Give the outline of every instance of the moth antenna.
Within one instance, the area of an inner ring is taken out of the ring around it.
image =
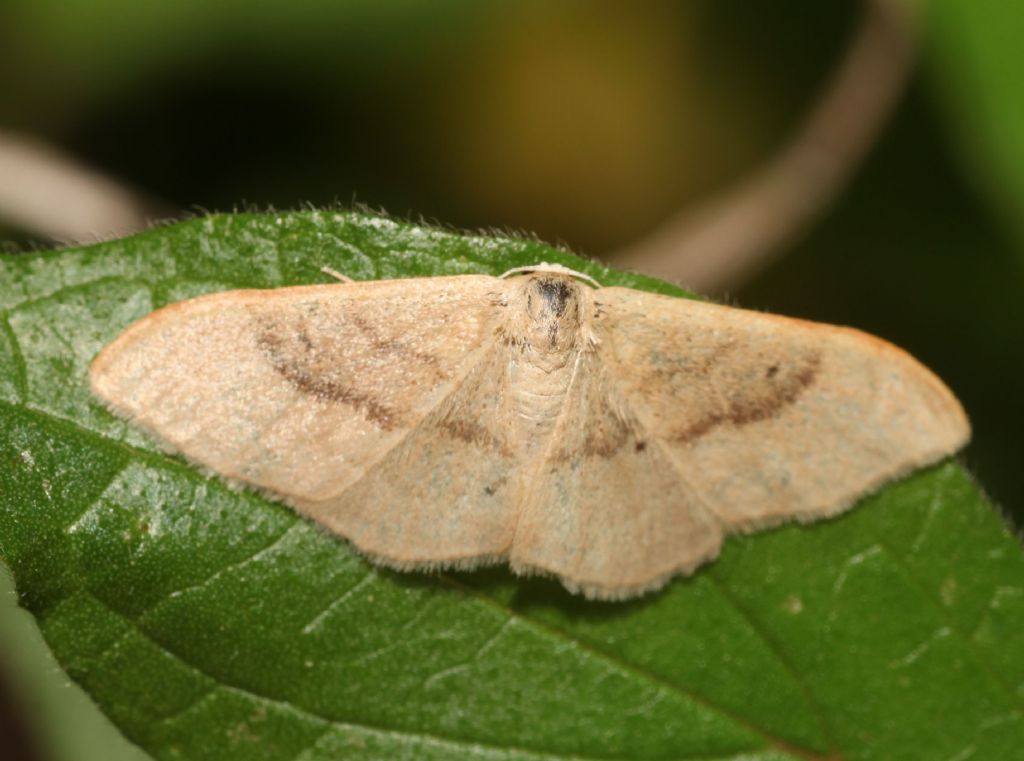
[[[343,283],[351,283],[355,282],[354,279],[335,270],[325,265],[320,268],[321,272],[330,276],[338,280]]]
[[[547,272],[571,276],[584,281],[596,288],[601,288],[600,283],[590,276],[586,274],[556,263],[541,262],[535,265],[517,267],[509,270],[500,275],[499,278],[506,278],[512,275],[527,272]]]

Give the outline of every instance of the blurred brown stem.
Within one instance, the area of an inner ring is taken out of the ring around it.
[[[0,220],[38,236],[66,243],[92,241],[119,236],[144,228],[155,212],[134,194],[113,180],[84,166],[53,148],[34,140],[0,131]]]
[[[683,284],[699,292],[714,293],[739,286],[769,264],[785,247],[793,242],[842,190],[867,153],[903,91],[914,61],[913,4],[907,0],[865,0],[863,18],[846,54],[805,121],[781,151],[730,191],[681,212],[642,240],[609,256],[612,263]]]

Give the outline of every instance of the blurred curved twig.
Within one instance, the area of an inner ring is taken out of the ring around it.
[[[114,180],[83,165],[52,147],[32,139],[0,131],[0,219],[33,235],[64,243],[89,242],[119,236],[145,228],[151,219],[160,215],[159,211]]]
[[[607,257],[614,264],[678,282],[702,293],[715,293],[742,284],[770,263],[786,245],[792,243],[841,191],[867,153],[904,90],[915,58],[916,42],[914,27],[916,4],[910,0],[865,0],[862,20],[846,53],[812,110],[784,149],[726,193],[682,211],[640,241]]]

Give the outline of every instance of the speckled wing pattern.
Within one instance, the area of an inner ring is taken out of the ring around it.
[[[526,572],[536,568],[560,577],[567,587],[592,597],[625,598],[662,585],[674,574],[688,571],[717,554],[724,531],[680,473],[670,452],[660,445],[634,413],[634,405],[623,394],[613,366],[604,363],[611,346],[603,341],[595,352],[586,354],[567,394],[561,417],[544,455],[535,465],[528,483],[510,559],[514,568]]]
[[[704,506],[729,531],[746,531],[793,519],[805,521],[836,514],[887,481],[958,450],[969,439],[969,425],[959,402],[934,374],[901,349],[860,331],[695,301],[668,298],[621,288],[606,288],[596,294],[608,316],[601,335],[608,348],[601,355],[649,441],[660,447]]]
[[[131,326],[97,357],[91,369],[92,390],[114,410],[154,434],[159,441],[230,480],[247,484],[296,501],[321,501],[342,494],[440,404],[478,363],[495,316],[493,300],[502,282],[483,276],[346,284],[218,293],[167,306]]]
[[[626,598],[654,588],[716,556],[724,536],[792,520],[805,521],[836,514],[882,483],[955,451],[968,439],[969,427],[958,402],[936,377],[900,349],[856,331],[620,288],[590,289],[560,270],[505,279],[477,275],[217,293],[169,306],[130,327],[96,358],[91,373],[93,391],[114,411],[148,430],[160,443],[229,480],[277,497],[339,534],[375,560],[400,568],[461,567],[507,559],[516,571],[555,574],[567,587],[593,597]]]

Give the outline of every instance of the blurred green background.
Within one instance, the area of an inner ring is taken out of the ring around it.
[[[157,215],[174,216],[184,211],[363,203],[403,217],[434,219],[457,227],[524,230],[595,257],[611,257],[689,205],[738,184],[784,145],[819,98],[863,21],[865,3],[852,0],[750,3],[733,0],[642,1],[310,0],[233,2],[204,0],[4,0],[0,7],[0,132],[43,140],[125,184]],[[933,0],[922,7],[917,62],[908,86],[847,188],[753,276],[714,294],[749,307],[863,328],[905,347],[937,372],[963,400],[976,430],[965,460],[989,494],[1020,526],[1024,519],[1020,470],[1024,454],[1024,126],[1024,6],[1000,0]],[[0,745],[6,758],[48,760],[139,757],[53,665],[27,617],[14,608],[11,583],[4,576],[0,614]],[[38,230],[20,228],[0,207],[0,238],[9,250],[52,245]]]

